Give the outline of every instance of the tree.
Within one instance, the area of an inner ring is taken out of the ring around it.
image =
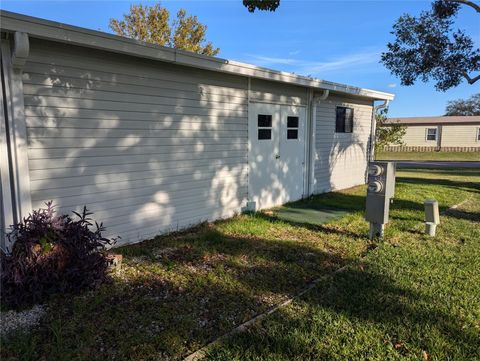
[[[453,30],[454,20],[461,6],[469,7],[480,14],[480,5],[473,1],[465,0],[438,0],[433,2],[431,10],[422,12],[418,18],[408,14],[402,15],[394,25],[392,33],[396,38],[394,42],[387,44],[388,51],[382,54],[381,62],[395,75],[400,78],[402,85],[412,85],[418,79],[426,82],[432,79],[436,82],[435,87],[442,92],[458,85],[465,79],[470,85],[480,80],[480,75],[472,75],[480,69],[480,49],[475,47],[473,39],[461,30]],[[243,0],[243,4],[251,12],[259,10],[275,11],[280,5],[280,0]]]
[[[403,138],[406,133],[406,126],[398,124],[392,124],[386,125],[385,122],[387,118],[388,108],[386,108],[381,111],[375,115],[376,119],[375,147],[376,152],[382,149],[386,146],[393,145],[404,145]]]
[[[177,14],[177,18],[174,24],[173,47],[201,54],[213,56],[219,53],[219,48],[214,48],[210,42],[204,45],[205,41],[206,26],[199,23],[196,16],[187,16],[186,11],[182,9],[180,9]]]
[[[480,49],[475,47],[474,40],[462,30],[453,30],[454,19],[458,13],[461,5],[468,6],[480,14],[480,6],[471,1],[457,0],[439,0],[432,3],[431,10],[422,12],[417,18],[405,13],[394,24],[392,33],[395,37],[394,41],[387,44],[388,51],[383,53],[381,61],[392,73],[400,78],[402,85],[408,86],[414,84],[417,79],[426,82],[434,79],[436,89],[442,91],[459,85],[465,79],[470,85],[480,80],[480,75],[473,76],[473,73],[480,71]]]
[[[478,94],[473,95],[468,99],[465,100],[461,99],[450,101],[447,103],[446,110],[446,116],[480,116],[480,93],[476,93]]]
[[[274,11],[278,8],[280,4],[280,0],[243,0],[243,5],[247,8],[249,12],[253,12],[257,9],[259,10],[270,11]]]
[[[123,20],[114,19],[110,19],[110,29],[118,35],[146,42],[193,52],[200,54],[211,56],[215,56],[219,53],[220,49],[213,46],[211,42],[206,42],[206,32],[207,26],[199,22],[196,16],[189,16],[184,9],[180,9],[177,13],[176,19],[170,23],[170,12],[158,3],[152,6],[131,5],[129,13],[123,15]]]

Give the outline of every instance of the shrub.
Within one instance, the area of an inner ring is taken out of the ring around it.
[[[50,295],[62,292],[73,292],[92,287],[104,280],[107,274],[109,260],[106,253],[106,246],[114,244],[115,240],[102,237],[103,225],[93,221],[90,217],[91,213],[84,207],[82,214],[73,211],[75,219],[67,215],[57,215],[51,202],[47,202],[45,208],[34,211],[20,223],[13,225],[7,237],[10,242],[14,241],[10,254],[1,253],[1,270],[0,283],[2,304],[15,308],[28,306],[46,301]]]

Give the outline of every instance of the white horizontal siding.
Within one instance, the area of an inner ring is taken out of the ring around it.
[[[247,103],[247,79],[239,77],[94,51],[85,52],[84,49],[32,39],[30,56],[24,71],[24,93],[32,203],[35,209],[52,199],[62,213],[81,209],[85,204],[94,214],[94,218],[104,223],[110,235],[120,235],[122,244],[141,240],[169,230],[186,227],[197,222],[230,216],[240,211],[247,198],[247,148],[248,144]]]
[[[287,84],[271,82],[258,79],[251,79],[250,92],[250,99],[254,101],[270,103],[275,103],[299,105],[305,105],[307,102],[308,92],[307,88]]]
[[[355,100],[331,95],[327,100],[321,101],[316,107],[315,157],[314,182],[314,193],[321,193],[350,187],[364,183],[368,156],[369,140],[371,129],[372,105],[370,101]],[[346,106],[354,109],[354,124],[352,133],[335,133],[336,111],[336,106]]]
[[[93,190],[89,190],[85,188],[76,187],[73,191],[66,188],[52,195],[61,203],[61,208],[72,209],[79,204],[87,204],[96,209],[101,209],[101,203],[109,204],[111,202],[117,200],[129,199],[132,201],[137,198],[148,196],[154,199],[163,199],[165,192],[170,193],[169,199],[176,197],[177,193],[189,190],[196,189],[199,195],[206,189],[210,192],[210,186],[212,183],[212,177],[205,179],[205,177],[195,180],[192,185],[187,184],[192,180],[174,181],[155,181],[143,182],[143,186],[139,188],[130,187],[124,184],[120,184],[110,188],[101,185]],[[242,175],[234,177],[225,177],[222,179],[223,185],[230,187],[234,187],[239,178],[243,181]],[[40,199],[36,199],[37,203],[42,204]],[[190,200],[191,204],[195,204],[195,200]],[[154,192],[154,197],[149,193]],[[73,192],[79,192],[75,195]]]
[[[100,175],[116,174],[141,173],[158,170],[165,173],[173,169],[191,169],[202,166],[202,167],[233,166],[238,162],[238,157],[215,159],[208,158],[198,160],[177,161],[159,162],[151,163],[148,157],[143,162],[116,164],[114,158],[108,165],[86,166],[82,165],[77,167],[69,167],[67,177],[64,168],[49,168],[43,167],[39,169],[30,169],[30,177],[31,181],[40,180],[47,180],[54,177],[59,178],[74,178],[89,175]]]
[[[122,233],[123,237],[133,242],[139,241],[153,237],[164,232],[175,231],[195,225],[205,221],[213,221],[213,220],[229,218],[239,213],[228,208],[223,208],[221,207],[216,209],[212,209],[210,216],[206,217],[200,211],[195,214],[185,215],[184,217],[173,220],[168,217],[158,220],[152,225],[148,225],[143,224],[142,226],[136,228],[132,227]],[[116,234],[107,230],[107,236],[115,236]],[[120,243],[124,243],[124,240],[120,240]]]
[[[95,80],[101,78],[121,82],[126,79],[136,78],[135,83],[141,84],[145,82],[150,86],[156,86],[152,81],[171,81],[179,83],[187,83],[199,86],[203,85],[225,87],[225,81],[230,84],[223,93],[236,89],[246,93],[246,78],[228,74],[208,71],[198,68],[184,67],[166,62],[160,62],[115,54],[89,49],[87,54],[84,48],[68,46],[68,52],[65,51],[65,45],[35,39],[35,53],[29,54],[29,62],[53,66],[62,65],[62,69],[68,68],[88,70],[89,72],[75,73],[68,69],[68,75],[59,70],[52,74],[47,71],[58,84],[64,82],[63,75],[70,76],[74,73],[82,79]],[[121,73],[111,71],[119,68],[123,69]],[[159,67],[162,71],[158,72]]]

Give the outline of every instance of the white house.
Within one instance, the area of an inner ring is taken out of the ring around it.
[[[2,106],[0,129],[1,225],[2,229],[52,199],[60,212],[70,212],[86,205],[107,227],[109,235],[120,235],[122,243],[137,242],[167,231],[188,226],[203,221],[229,217],[246,209],[268,208],[314,194],[363,184],[372,146],[374,100],[386,102],[394,98],[392,94],[349,86],[139,42],[109,34],[2,11],[1,16]]]

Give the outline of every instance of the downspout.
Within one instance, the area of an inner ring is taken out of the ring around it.
[[[251,194],[250,191],[250,160],[251,144],[252,134],[250,134],[250,116],[251,106],[250,102],[251,102],[250,96],[251,90],[251,79],[252,78],[248,77],[247,84],[247,186],[248,184],[247,191],[247,204],[250,199]]]
[[[15,211],[15,222],[19,222],[31,212],[31,201],[30,182],[27,151],[27,143],[26,124],[24,110],[24,102],[23,79],[22,80],[23,69],[29,55],[30,46],[28,33],[16,32],[13,35],[13,46],[10,51],[7,44],[2,45],[4,76],[8,79],[6,92],[8,100],[9,106],[7,113],[9,133],[9,148],[10,164],[12,168],[11,176],[12,188],[14,193]]]
[[[26,62],[29,55],[29,48],[30,50],[29,42],[29,38],[27,33],[19,32],[14,32],[14,44],[12,56],[12,65],[14,70],[21,72]]]
[[[1,164],[2,171],[1,175],[3,204],[2,214],[5,218],[3,224],[4,228],[20,221],[31,211],[31,204],[30,183],[27,150],[27,140],[24,110],[24,98],[22,74],[24,66],[29,55],[29,38],[27,33],[15,32],[1,41],[2,91],[2,100],[3,104],[1,146],[2,155]],[[2,249],[8,253],[11,245],[6,243],[6,238],[1,236]]]
[[[312,88],[309,93],[309,98],[308,117],[309,127],[308,150],[308,163],[307,171],[308,169],[307,190],[306,195],[308,196],[312,195],[314,191],[315,175],[314,173],[315,169],[315,162],[316,150],[315,146],[316,138],[315,134],[316,130],[316,121],[315,117],[316,113],[316,106],[319,101],[323,101],[327,99],[329,95],[329,90],[323,90],[322,95],[315,95]]]
[[[376,132],[376,115],[380,109],[383,109],[388,107],[390,100],[384,100],[384,102],[383,103],[373,107],[372,114],[371,124],[370,145],[368,161],[374,161],[375,142],[376,136],[375,138]]]
[[[328,98],[329,94],[330,91],[328,90],[324,90],[321,96],[315,96],[314,98],[317,102],[320,101],[326,100]]]
[[[437,147],[437,151],[441,151],[442,150],[443,132],[443,126],[441,123],[438,127],[438,134]]]

